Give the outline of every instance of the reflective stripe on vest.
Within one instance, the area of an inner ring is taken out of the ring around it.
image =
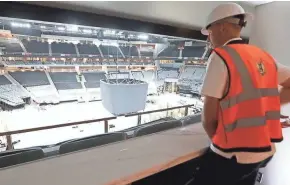
[[[247,118],[240,119],[236,121],[233,123],[225,125],[225,131],[227,132],[231,132],[237,128],[249,127],[256,126],[261,126],[266,124],[266,120],[276,120],[280,119],[280,111],[268,111],[265,116],[263,116]]]
[[[246,66],[238,52],[234,49],[228,46],[225,46],[220,49],[225,50],[230,56],[241,78],[241,83],[243,91],[239,94],[235,96],[228,99],[222,100],[220,102],[221,109],[224,110],[232,107],[244,101],[265,97],[274,96],[279,96],[278,88],[256,88],[252,82],[251,75],[248,70]],[[225,131],[230,132],[235,130],[235,128],[250,127],[266,125],[266,120],[280,120],[280,111],[268,111],[265,116],[246,118],[240,119],[232,123],[225,125]]]

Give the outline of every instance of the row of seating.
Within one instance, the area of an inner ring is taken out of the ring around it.
[[[117,66],[124,65],[154,65],[154,62],[150,61],[146,62],[127,62],[123,61],[117,62],[104,62],[106,61],[100,62],[87,62],[73,61],[75,62],[67,61],[47,61],[43,62],[39,61],[21,61],[5,60],[7,61],[3,61],[8,65],[77,65],[81,66],[96,65],[119,65]]]
[[[54,55],[66,54],[75,55],[79,54],[82,55],[92,55],[101,56],[101,52],[105,56],[112,56],[121,58],[126,57],[134,56],[139,57],[153,57],[154,53],[153,51],[141,51],[135,46],[121,46],[99,45],[80,43],[76,44],[70,43],[63,43],[51,42],[51,53]],[[5,49],[4,53],[23,53],[25,48],[28,53],[45,54],[49,54],[49,46],[48,42],[45,42],[33,40],[29,41],[25,39],[22,41],[24,48],[22,48],[19,42],[7,43],[2,44]],[[205,46],[185,46],[181,51],[181,57],[194,57],[201,58],[205,50]],[[164,50],[159,53],[158,57],[178,58],[180,54],[180,51],[176,45],[168,45]]]
[[[119,56],[119,58],[123,58],[123,54],[125,57],[132,56],[153,56],[153,53],[140,53],[139,55],[138,48],[135,46],[121,46],[117,47],[117,46],[102,45],[98,46],[94,44],[91,44],[79,43],[75,45],[71,43],[62,43],[52,42],[51,45],[51,53],[54,54],[69,54],[76,55],[78,51],[79,55],[93,55],[100,56],[102,52],[103,56]],[[48,54],[49,52],[49,46],[48,42],[45,42],[33,40],[29,41],[25,39],[22,42],[28,53]],[[14,50],[10,49],[15,47],[7,47],[6,52],[8,53],[23,52],[23,50],[18,50],[12,49]]]
[[[83,72],[80,76],[75,72],[52,72],[48,73],[49,76],[54,84],[50,83],[48,78],[44,71],[26,71],[24,72],[20,71],[7,73],[13,78],[22,86],[26,88],[33,96],[37,102],[59,102],[55,100],[58,95],[55,88],[59,91],[75,90],[79,90],[83,88],[81,83],[84,83],[85,88],[89,89],[93,89],[100,88],[100,80],[107,78],[104,71],[94,72]],[[24,105],[23,96],[22,98],[23,90],[19,87],[11,83],[4,75],[0,75],[0,96],[2,102],[9,102],[14,105]],[[139,72],[141,76],[138,80],[146,81],[148,82],[152,81],[154,75],[154,71],[145,71],[143,72]],[[118,77],[119,78],[134,78],[133,73],[128,76]],[[26,93],[24,97],[28,97]],[[114,75],[113,78],[116,78]]]
[[[149,123],[132,128],[118,132],[104,134],[66,141],[50,146],[35,147],[31,148],[17,150],[13,150],[7,151],[0,153],[0,168],[16,165],[24,163],[41,159],[52,155],[65,154],[94,147],[101,146],[107,144],[125,140],[132,137],[138,137],[159,132],[195,123],[200,122],[202,116],[198,115],[191,115],[193,116],[188,116],[180,120],[176,120],[172,119],[165,121],[156,123]],[[133,136],[131,135],[133,131]]]

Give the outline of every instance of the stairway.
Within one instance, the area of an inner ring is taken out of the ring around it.
[[[125,56],[120,48],[121,47],[117,47],[123,58],[125,58]]]
[[[55,87],[53,88],[55,91],[55,93],[58,98],[59,96],[59,95],[58,91],[55,86],[55,85],[52,80],[48,72],[46,70],[45,73],[49,82],[52,87]]]
[[[80,57],[79,50],[76,44],[74,44],[77,56]]]
[[[49,56],[53,56],[52,55],[51,43],[48,44]]]
[[[25,47],[20,39],[18,39],[18,41],[21,47],[26,54],[27,52],[27,51]]]
[[[99,47],[99,46],[96,47],[98,48],[100,55],[101,53],[102,59],[104,56],[100,48]]]

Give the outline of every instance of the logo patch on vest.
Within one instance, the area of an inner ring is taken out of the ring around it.
[[[257,67],[260,74],[263,76],[266,74],[266,70],[264,65],[262,61],[261,61],[257,63]]]

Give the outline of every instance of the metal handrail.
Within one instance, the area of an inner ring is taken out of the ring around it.
[[[5,132],[1,132],[0,135],[1,136],[17,134],[23,133],[36,131],[45,130],[51,129],[64,127],[76,125],[91,123],[96,122],[112,120],[118,118],[116,117],[105,117],[107,118],[102,118],[89,120],[74,122],[66,123],[64,124],[52,125],[40,127],[31,128],[27,129],[17,130]]]
[[[173,107],[161,109],[147,111],[134,113],[130,114],[126,114],[125,117],[128,117],[140,115],[153,113],[157,112],[161,112],[171,110],[183,108],[186,108],[191,107],[196,105],[194,104],[188,104],[190,105],[185,105]]]
[[[19,130],[10,131],[6,132],[0,132],[0,136],[6,136],[7,140],[8,149],[13,149],[11,135],[24,133],[51,129],[64,127],[76,125],[91,123],[95,122],[99,122],[104,121],[104,132],[107,133],[108,133],[109,127],[108,121],[111,120],[118,118],[114,116],[113,117],[109,117],[96,119],[88,120],[73,122],[62,124],[45,126],[41,127],[31,128]],[[137,122],[137,126],[141,124],[141,115],[153,113],[160,112],[177,109],[184,108],[185,108],[185,115],[183,116],[187,116],[188,114],[188,108],[196,105],[192,104],[189,104],[191,105],[186,105],[173,107],[161,109],[146,111],[135,113],[123,115],[119,115],[121,116],[130,117],[134,116],[138,116]]]

